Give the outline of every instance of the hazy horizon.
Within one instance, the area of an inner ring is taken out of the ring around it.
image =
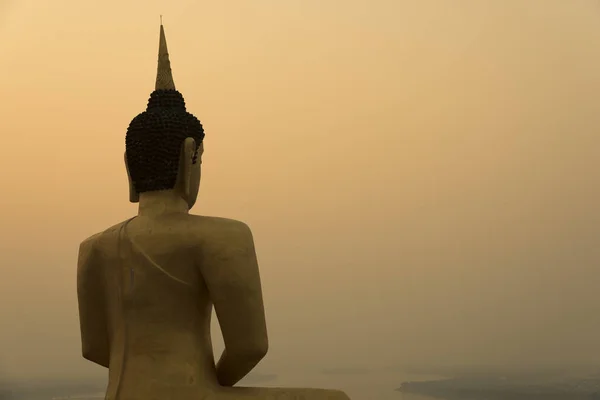
[[[420,0],[370,0],[281,2],[266,0],[213,3],[186,1],[81,2],[73,0],[0,2],[0,87],[2,91],[0,167],[2,177],[0,259],[4,276],[0,282],[0,372],[11,377],[89,377],[103,372],[81,357],[75,286],[77,246],[85,238],[135,214],[136,206],[128,202],[123,156],[125,131],[131,119],[144,109],[155,79],[160,13],[164,21],[175,84],[206,129],[202,187],[194,213],[241,219],[253,228],[261,268],[271,347],[260,369],[270,372],[285,368],[383,367],[400,364],[599,364],[600,306],[596,292],[600,276],[600,189],[600,2],[589,0]]]

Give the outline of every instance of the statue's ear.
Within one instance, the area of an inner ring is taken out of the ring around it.
[[[196,143],[194,139],[189,137],[184,140],[182,145],[179,162],[179,170],[177,178],[177,188],[184,200],[189,203],[192,189],[191,184],[192,186],[191,177],[193,164],[193,160],[196,150]]]
[[[127,155],[125,151],[124,156],[124,160],[128,178],[129,194],[129,198],[130,202],[135,203],[139,202],[139,195],[135,189],[130,173],[127,160]]]

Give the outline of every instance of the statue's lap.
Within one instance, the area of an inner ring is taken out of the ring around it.
[[[212,397],[207,398],[206,400],[212,399],[217,400],[231,400],[238,399],[243,400],[247,399],[274,400],[349,400],[349,397],[343,392],[338,390],[322,389],[298,388],[285,388],[241,387],[235,387],[231,388],[223,388]]]

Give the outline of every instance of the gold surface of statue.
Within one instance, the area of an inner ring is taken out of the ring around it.
[[[251,231],[244,223],[230,219],[192,215],[188,212],[195,203],[200,183],[204,131],[199,121],[185,110],[183,99],[173,83],[164,30],[161,22],[157,81],[146,111],[134,118],[127,132],[125,162],[129,179],[130,201],[139,203],[138,215],[89,238],[80,244],[77,272],[77,288],[83,357],[110,370],[106,400],[285,399],[349,399],[342,391],[315,389],[235,387],[238,382],[252,370],[267,353],[268,341],[259,270]],[[214,305],[226,347],[217,364],[214,358],[210,332],[211,314]]]

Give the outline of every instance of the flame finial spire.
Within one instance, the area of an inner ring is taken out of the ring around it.
[[[160,27],[159,49],[157,75],[156,79],[155,90],[175,90],[175,86],[172,74],[167,46],[166,38],[162,21],[162,14],[160,17],[161,22]]]

